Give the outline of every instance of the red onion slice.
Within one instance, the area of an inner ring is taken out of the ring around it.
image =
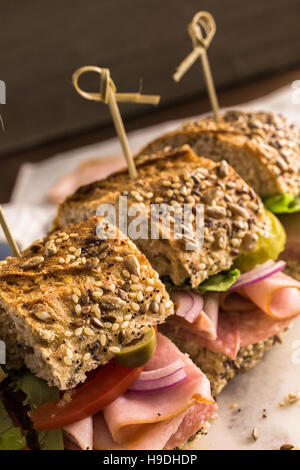
[[[189,312],[193,305],[194,301],[193,297],[189,291],[180,290],[176,290],[176,291],[171,292],[170,296],[172,301],[175,303],[176,310],[176,314],[179,316],[184,317]]]
[[[164,378],[172,374],[178,370],[183,368],[184,366],[184,362],[180,359],[179,359],[164,367],[158,369],[146,371],[144,371],[139,375],[138,379],[139,381],[150,380],[155,380],[159,379]]]
[[[194,323],[201,313],[203,309],[204,302],[203,297],[199,294],[192,291],[191,290],[191,294],[192,296],[194,301],[193,305],[190,310],[186,313],[185,317],[185,320],[191,323]]]
[[[171,292],[171,298],[176,306],[176,315],[183,317],[187,322],[194,323],[202,311],[204,302],[203,297],[199,294],[195,292],[191,291],[183,290],[179,290]]]
[[[204,296],[204,302],[202,316],[203,314],[208,318],[207,326],[203,325],[203,335],[207,336],[208,339],[215,340],[217,337],[217,330],[219,310],[220,294],[216,292],[207,292]],[[200,323],[201,325],[201,318]]]
[[[159,379],[153,380],[140,380],[138,379],[130,386],[129,391],[134,392],[155,392],[164,390],[172,387],[182,382],[187,378],[187,374],[185,372],[183,368],[180,369],[165,377]]]
[[[233,291],[261,281],[284,269],[287,264],[283,261],[279,261],[275,263],[273,260],[270,260],[255,268],[250,271],[244,273],[240,276],[236,282],[228,291]]]

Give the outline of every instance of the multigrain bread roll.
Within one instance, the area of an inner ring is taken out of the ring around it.
[[[247,112],[232,110],[223,114],[217,123],[212,117],[206,117],[194,122],[186,122],[177,130],[168,133],[151,142],[141,149],[138,156],[147,155],[166,149],[176,148],[188,143],[196,154],[209,158],[217,162],[226,160],[255,191],[262,196],[273,195],[284,193],[298,195],[300,191],[300,129],[289,123],[283,116],[266,112]]]
[[[125,345],[142,336],[151,326],[164,321],[167,316],[173,313],[173,305],[157,273],[151,266],[145,257],[130,240],[117,230],[105,224],[106,229],[113,231],[115,237],[108,240],[100,240],[96,233],[97,224],[103,219],[95,217],[83,222],[70,226],[61,231],[55,231],[45,238],[36,242],[22,253],[21,258],[11,258],[0,263],[0,339],[7,340],[7,353],[11,360],[11,366],[19,367],[22,362],[36,375],[62,390],[73,388],[80,382],[85,382],[87,372],[109,361]]]
[[[150,219],[151,205],[164,203],[172,205],[179,210],[186,204],[190,204],[194,210],[197,204],[204,204],[205,217],[203,230],[204,234],[203,246],[196,250],[186,250],[187,234],[181,240],[175,238],[175,231],[171,230],[169,238],[152,239],[149,226],[148,238],[139,238],[134,241],[151,262],[152,266],[163,276],[169,276],[176,285],[182,284],[189,278],[192,287],[196,287],[207,278],[223,270],[229,269],[242,250],[254,250],[258,236],[268,237],[270,230],[270,220],[266,217],[262,202],[254,192],[225,161],[218,163],[196,156],[189,146],[167,153],[161,152],[137,164],[139,178],[135,181],[129,180],[127,172],[117,173],[108,178],[80,188],[60,205],[54,225],[60,227],[94,216],[100,204],[112,203],[118,209],[120,196],[127,195],[128,208],[137,204],[147,219]],[[195,220],[192,224],[195,233]]]

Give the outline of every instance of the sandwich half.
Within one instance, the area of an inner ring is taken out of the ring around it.
[[[300,131],[298,127],[290,123],[283,116],[268,112],[247,112],[234,110],[223,113],[217,123],[212,117],[206,117],[199,120],[184,123],[179,129],[161,136],[148,144],[138,153],[138,158],[144,158],[148,155],[162,150],[175,148],[188,143],[196,154],[209,158],[217,162],[225,159],[262,198],[266,208],[276,214],[283,215],[282,222],[287,230],[287,242],[286,249],[282,256],[287,262],[287,272],[300,280],[300,179]]]
[[[281,224],[274,215],[266,211],[261,200],[242,178],[224,160],[219,163],[197,156],[188,145],[174,151],[158,153],[137,161],[138,177],[136,181],[129,180],[125,171],[79,189],[60,206],[55,224],[61,227],[70,222],[89,218],[104,204],[112,204],[119,210],[121,196],[126,196],[128,207],[128,222],[135,222],[131,215],[137,206],[147,225],[147,233],[136,237],[134,241],[163,279],[176,306],[176,313],[159,328],[184,352],[188,353],[193,360],[209,377],[214,395],[220,392],[224,385],[240,371],[246,371],[259,362],[265,351],[275,344],[300,311],[299,282],[281,273],[285,263],[275,261],[285,245],[285,234]],[[166,234],[166,227],[158,220],[152,217],[152,207],[160,203],[175,210],[169,219],[171,230]],[[196,232],[197,213],[199,205],[204,208],[203,228],[203,245],[191,247],[186,244]],[[185,204],[192,208],[187,228],[184,224],[182,236],[178,237],[176,217],[184,212]],[[152,237],[154,224],[160,224],[160,238]]]
[[[137,247],[115,227],[97,216],[53,232],[45,238],[37,241],[23,252],[19,258],[9,258],[0,263],[0,339],[5,342],[8,360],[0,389],[0,416],[9,428],[0,430],[0,449],[24,448],[26,443],[30,448],[55,449],[70,448],[93,449],[170,449],[183,445],[204,427],[217,408],[211,395],[209,380],[181,351],[162,334],[157,332],[157,325],[164,322],[174,311],[173,304],[157,273]],[[8,418],[18,408],[19,426],[14,427]],[[108,237],[100,237],[99,226]]]

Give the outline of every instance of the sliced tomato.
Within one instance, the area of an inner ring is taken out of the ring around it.
[[[143,370],[143,366],[135,369],[122,366],[112,361],[100,369],[99,372],[82,386],[74,390],[71,396],[71,400],[65,403],[61,401],[45,403],[29,414],[31,418],[35,429],[39,431],[45,431],[62,428],[99,412],[124,393],[137,378]]]

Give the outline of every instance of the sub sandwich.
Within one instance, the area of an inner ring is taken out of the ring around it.
[[[285,245],[285,232],[277,217],[265,209],[261,200],[254,191],[232,168],[225,160],[217,163],[197,155],[186,145],[181,148],[137,158],[138,179],[134,181],[128,179],[126,172],[117,173],[108,178],[80,188],[60,205],[54,227],[59,227],[91,217],[104,205],[111,204],[120,212],[120,198],[126,196],[128,207],[128,222],[133,221],[131,215],[137,207],[147,223],[147,235],[137,236],[134,242],[161,276],[176,306],[176,315],[169,317],[159,329],[177,345],[180,350],[188,354],[207,376],[211,383],[213,395],[218,394],[227,382],[239,372],[248,370],[259,362],[265,351],[281,340],[282,335],[300,312],[300,283],[282,272],[286,263],[277,260]],[[173,208],[174,216],[169,218],[171,230],[166,235],[165,228],[160,219],[152,219],[152,207],[158,204]],[[197,231],[196,220],[198,205],[204,207],[203,230],[203,244],[190,246],[186,244]],[[176,213],[182,214],[187,203],[192,207],[192,213],[181,237],[177,234]],[[156,238],[152,236],[153,223],[159,225],[160,237]]]
[[[283,116],[268,112],[246,112],[233,110],[223,113],[217,123],[212,117],[206,117],[199,120],[184,123],[179,129],[161,136],[148,144],[138,153],[139,158],[162,150],[175,148],[188,143],[195,153],[216,161],[226,160],[240,175],[262,198],[266,208],[270,211],[282,217],[282,222],[287,230],[287,246],[281,257],[287,261],[286,271],[300,280],[300,131],[298,127],[290,123]]]
[[[163,450],[182,446],[204,430],[210,417],[215,413],[217,407],[211,393],[208,378],[167,337],[157,331],[157,325],[163,323],[174,311],[173,304],[157,273],[136,246],[115,227],[97,216],[53,232],[24,250],[19,258],[8,258],[0,263],[0,340],[6,347],[7,361],[0,374],[0,449],[92,449],[96,450],[133,449]],[[99,226],[110,238],[100,237]]]

